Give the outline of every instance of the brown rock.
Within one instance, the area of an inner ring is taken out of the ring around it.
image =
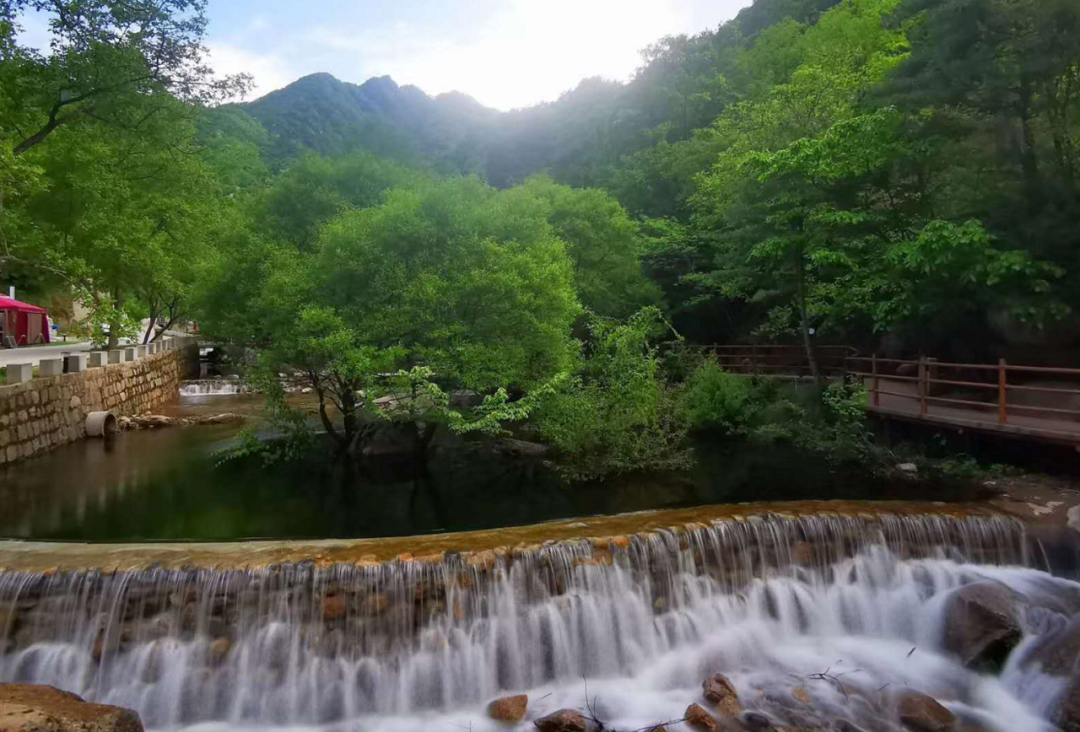
[[[801,686],[795,688],[792,692],[792,696],[801,703],[808,705],[812,703],[812,699],[806,688]]]
[[[542,732],[587,732],[586,722],[583,716],[575,710],[563,709],[536,720],[533,724]]]
[[[720,674],[715,674],[704,681],[702,685],[704,698],[715,706],[718,711],[728,716],[734,717],[742,713],[743,709],[733,684],[724,676]]]
[[[380,616],[387,612],[390,606],[390,600],[386,595],[375,593],[366,598],[362,608],[365,615],[372,617]]]
[[[948,598],[945,610],[946,630],[944,640],[945,648],[958,656],[966,667],[976,669],[998,669],[1002,667],[1009,654],[1021,640],[1022,634],[1016,610],[1019,600],[1009,587],[993,582],[980,582],[962,586]]]
[[[716,720],[698,704],[691,704],[686,710],[684,714],[684,719],[691,728],[703,732],[719,732],[720,726]]]
[[[335,621],[345,617],[348,610],[348,604],[345,597],[338,595],[324,597],[322,611],[322,617],[324,621]]]
[[[227,656],[231,648],[232,642],[224,636],[213,641],[210,645],[208,649],[207,659],[210,664],[216,666],[221,664]]]
[[[76,695],[52,687],[23,684],[0,684],[0,732],[143,732],[143,726],[137,714],[133,711],[113,706],[87,703]]]
[[[528,702],[528,695],[515,695],[494,700],[489,705],[487,710],[489,717],[498,721],[509,723],[515,723],[519,722],[524,718]]]
[[[815,553],[813,545],[805,541],[800,541],[792,547],[791,554],[791,560],[792,564],[806,566],[813,566],[815,559]]]
[[[903,694],[898,701],[898,713],[901,721],[906,727],[914,732],[947,732],[953,729],[956,723],[956,716],[933,698],[919,692],[911,691]]]

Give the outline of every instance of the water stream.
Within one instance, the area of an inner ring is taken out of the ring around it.
[[[256,568],[0,574],[0,680],[55,684],[97,700],[135,708],[150,728],[243,729],[273,726],[390,732],[410,730],[503,729],[484,715],[486,702],[511,692],[529,693],[529,715],[519,728],[532,729],[531,719],[560,708],[590,708],[613,729],[634,730],[681,717],[688,704],[700,700],[702,678],[721,671],[733,681],[745,706],[767,715],[777,724],[824,726],[843,718],[868,731],[902,731],[890,693],[907,687],[931,694],[968,722],[996,732],[1037,732],[1054,729],[1046,720],[1065,684],[1015,660],[1080,606],[1080,585],[1030,568],[1023,526],[1007,518],[832,514],[796,517],[769,514],[747,520],[724,519],[678,531],[423,558],[320,567],[305,563]],[[1026,639],[998,678],[969,672],[943,650],[945,600],[963,584],[987,580],[1004,583],[1032,603],[1023,618]],[[800,686],[810,695],[809,704],[792,695]]]

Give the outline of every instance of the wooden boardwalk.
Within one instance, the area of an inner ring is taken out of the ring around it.
[[[853,348],[834,346],[814,348],[820,373],[830,379],[841,378],[861,382],[869,392],[867,411],[881,417],[1020,439],[1068,445],[1080,450],[1080,369],[1008,364],[1004,359],[995,364],[948,363],[929,358],[906,360],[858,356]],[[808,377],[811,373],[804,349],[797,346],[757,346],[705,346],[728,371],[766,377]]]

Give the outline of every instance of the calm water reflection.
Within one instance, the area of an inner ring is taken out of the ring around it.
[[[112,444],[94,440],[69,445],[15,466],[0,467],[0,537],[105,541],[264,538],[317,538],[393,536],[527,524],[561,518],[740,501],[846,498],[944,498],[939,491],[912,484],[884,484],[851,472],[841,472],[789,450],[699,447],[699,466],[691,475],[641,476],[600,484],[569,486],[541,464],[497,457],[471,446],[436,447],[425,472],[409,465],[377,475],[326,457],[303,464],[285,464],[267,468],[257,459],[219,464],[214,454],[234,440],[235,425],[122,433]],[[200,399],[183,405],[183,412],[254,411],[257,398]]]

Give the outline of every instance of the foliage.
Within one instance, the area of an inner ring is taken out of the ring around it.
[[[748,434],[758,406],[755,397],[755,385],[749,377],[736,375],[725,371],[716,360],[711,358],[703,361],[687,380],[679,395],[678,407],[682,418],[691,429],[715,431],[729,437],[744,436]]]
[[[590,336],[587,355],[580,371],[545,400],[536,415],[536,427],[540,435],[558,449],[561,455],[560,468],[569,476],[580,481],[632,471],[680,469],[689,466],[691,456],[682,443],[686,431],[676,407],[676,390],[664,380],[658,350],[652,339],[670,329],[655,306],[644,309],[622,323],[594,316],[589,321]]]

